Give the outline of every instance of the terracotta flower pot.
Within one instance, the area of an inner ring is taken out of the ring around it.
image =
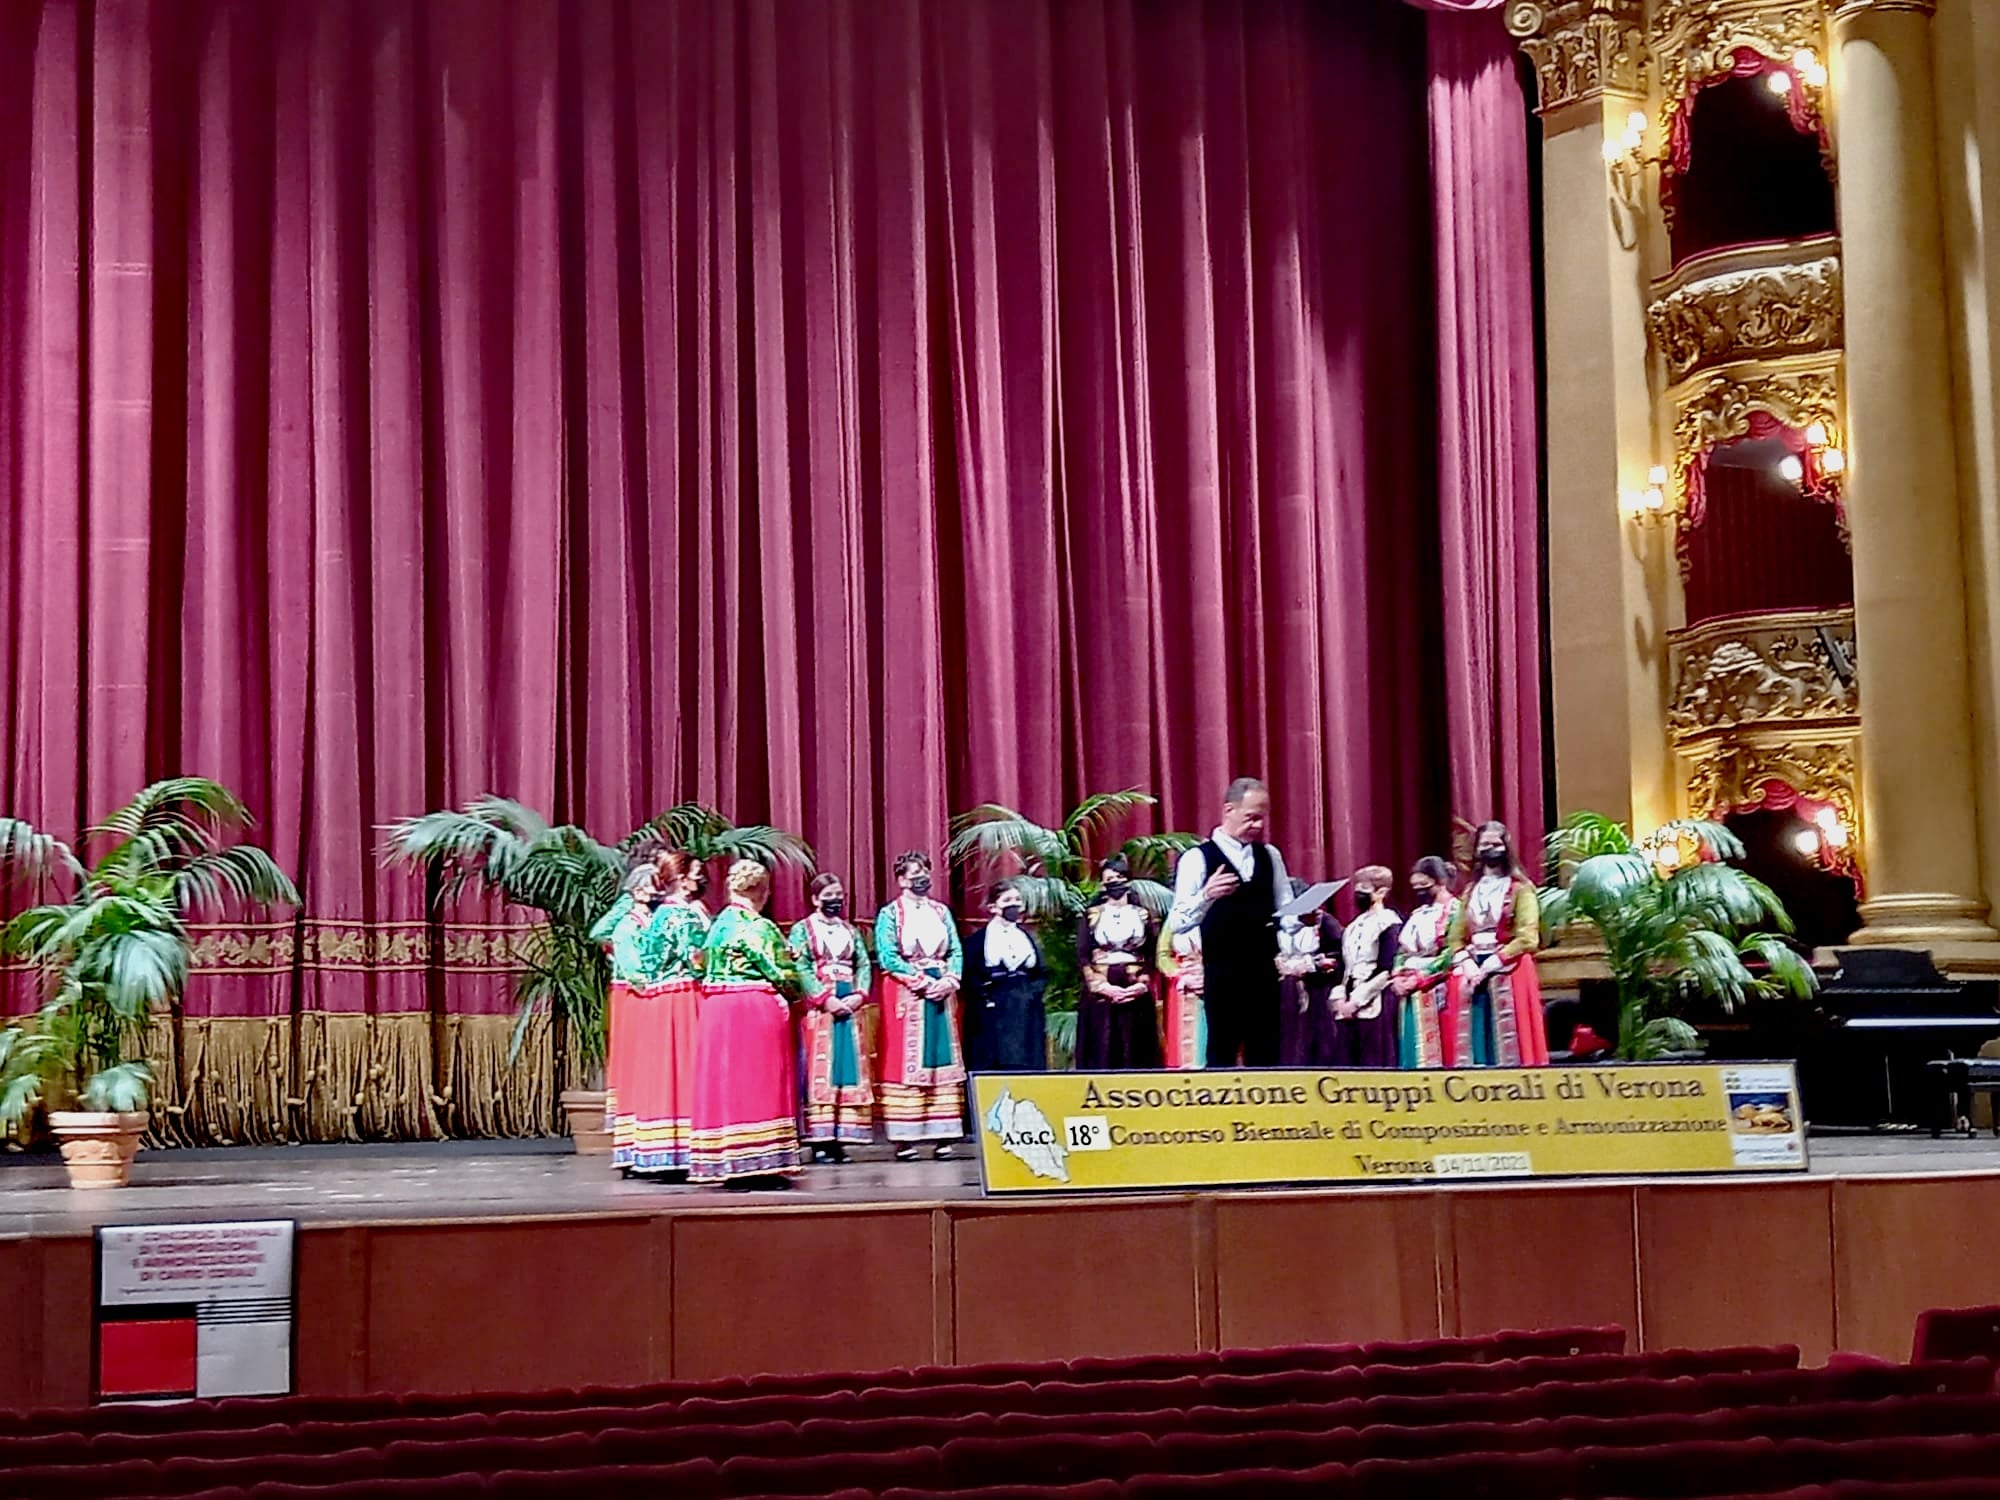
[[[606,1124],[605,1114],[606,1094],[601,1090],[592,1091],[576,1090],[561,1092],[559,1098],[577,1154],[609,1154],[612,1149],[612,1135]]]
[[[50,1111],[49,1120],[74,1188],[125,1187],[129,1182],[133,1161],[150,1118],[144,1111],[131,1113]]]

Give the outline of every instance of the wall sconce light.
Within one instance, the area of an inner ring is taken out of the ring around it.
[[[1658,158],[1646,157],[1643,149],[1648,127],[1647,116],[1640,110],[1628,114],[1623,132],[1617,136],[1607,136],[1603,143],[1603,152],[1617,202],[1635,214],[1639,209],[1645,171],[1650,166],[1657,164]]]
[[[1621,497],[1621,509],[1634,524],[1648,526],[1662,524],[1668,517],[1666,488],[1668,481],[1668,472],[1664,466],[1654,465],[1649,471],[1647,485],[1641,490],[1625,490]]]
[[[1845,453],[1835,444],[1825,422],[1814,420],[1804,428],[1805,454],[1786,454],[1778,463],[1778,473],[1789,483],[1810,486],[1814,493],[1838,488],[1827,484],[1827,480],[1837,480],[1845,471]]]
[[[1799,83],[1816,90],[1825,87],[1828,76],[1826,68],[1810,50],[1801,48],[1793,53],[1788,66],[1776,66],[1766,75],[1766,84],[1771,92],[1781,98],[1787,98]]]
[[[1827,846],[1836,849],[1844,848],[1848,842],[1849,835],[1834,806],[1823,806],[1816,811],[1813,821],[1817,830]]]

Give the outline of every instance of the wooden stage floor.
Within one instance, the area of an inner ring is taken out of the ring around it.
[[[1913,1136],[1813,1138],[1809,1176],[1385,1185],[1015,1201],[981,1199],[972,1162],[866,1160],[813,1171],[790,1192],[712,1191],[621,1181],[602,1158],[575,1158],[561,1142],[143,1152],[132,1189],[87,1196],[66,1191],[54,1160],[11,1157],[0,1170],[0,1407],[83,1404],[90,1396],[93,1227],[100,1223],[281,1217],[297,1219],[296,1389],[303,1393],[506,1390],[647,1383],[774,1371],[845,1370],[1283,1344],[1423,1338],[1567,1324],[1622,1324],[1640,1347],[1796,1343],[1809,1363],[1837,1349],[1904,1357],[1920,1310],[2000,1302],[2000,1141]]]
[[[622,1179],[603,1157],[577,1157],[563,1139],[510,1142],[453,1142],[143,1151],[130,1188],[116,1193],[76,1193],[68,1190],[61,1165],[51,1155],[0,1157],[0,1237],[81,1232],[101,1224],[254,1217],[285,1218],[326,1225],[390,1222],[674,1212],[678,1210],[880,1205],[912,1206],[980,1200],[978,1169],[968,1142],[954,1161],[895,1162],[885,1147],[865,1148],[846,1166],[811,1166],[789,1190],[744,1191]],[[1811,1175],[1818,1177],[2000,1173],[2000,1139],[1989,1135],[1938,1140],[1920,1134],[1815,1136],[1810,1143]],[[1391,1183],[1326,1191],[1379,1193],[1411,1190],[1416,1185]],[[1546,1182],[1484,1185],[1545,1189],[1581,1184]]]

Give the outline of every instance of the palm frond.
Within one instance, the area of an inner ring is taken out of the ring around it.
[[[1072,850],[1060,832],[1041,825],[1011,809],[995,804],[985,804],[953,818],[946,853],[947,862],[959,865],[1017,857],[1030,872],[1063,872],[1071,860]]]
[[[1634,852],[1634,844],[1625,826],[1601,814],[1589,812],[1578,812],[1572,814],[1546,836],[1545,843],[1545,867],[1553,876],[1597,856],[1628,854]]]
[[[768,825],[732,825],[681,847],[704,862],[746,859],[758,862],[775,871],[786,870],[810,876],[816,869],[816,857],[811,847],[802,837]]]
[[[1761,962],[1767,968],[1766,989],[1795,999],[1810,999],[1819,989],[1818,979],[1809,962],[1778,936],[1759,933],[1744,938],[1739,950],[1744,957]]]
[[[1012,876],[1022,895],[1024,907],[1030,919],[1040,922],[1072,921],[1085,908],[1086,896],[1073,882],[1057,877],[1034,875]]]
[[[1574,912],[1601,924],[1601,914],[1615,912],[1637,894],[1647,891],[1656,881],[1652,866],[1643,856],[1628,852],[1609,852],[1591,856],[1578,863],[1571,872],[1567,889]]]
[[[1135,836],[1124,843],[1117,852],[1126,859],[1134,878],[1152,879],[1171,884],[1180,856],[1201,841],[1196,835],[1182,831]]]
[[[173,873],[173,901],[181,912],[218,910],[232,904],[247,906],[298,905],[300,897],[290,880],[264,850],[250,845],[238,845],[196,856]]]
[[[729,828],[729,822],[719,811],[700,802],[684,802],[668,808],[634,830],[619,842],[621,851],[629,851],[648,838],[656,839],[668,847],[693,852],[694,848]]]
[[[1133,788],[1120,791],[1093,794],[1084,798],[1065,818],[1061,832],[1066,842],[1082,856],[1088,857],[1095,852],[1098,840],[1134,812],[1157,805],[1156,797]]]
[[[142,1112],[147,1109],[153,1077],[150,1065],[141,1059],[117,1063],[99,1070],[87,1080],[79,1101],[88,1110],[122,1113]]]
[[[68,845],[22,820],[11,818],[0,818],[0,868],[16,875],[32,878],[44,877],[59,869],[67,871],[77,882],[84,881],[87,873]]]
[[[1630,1040],[1626,1061],[1650,1061],[1672,1053],[1696,1053],[1704,1048],[1698,1032],[1685,1020],[1669,1016],[1658,1016],[1645,1021]]]
[[[140,791],[133,800],[91,829],[86,837],[105,836],[127,841],[151,829],[196,823],[220,830],[245,830],[255,825],[246,805],[218,782],[203,777],[176,777],[154,782]]]
[[[1174,891],[1171,886],[1151,879],[1134,877],[1130,881],[1130,889],[1137,900],[1155,919],[1163,920],[1171,909],[1174,901]]]
[[[165,1006],[186,989],[189,969],[188,945],[181,935],[171,930],[128,931],[112,949],[101,977],[103,997],[115,1015],[128,1022],[141,1022],[157,1007]]]
[[[1078,1011],[1072,1010],[1053,1012],[1046,1017],[1047,1036],[1052,1054],[1052,1066],[1059,1071],[1073,1066],[1076,1050],[1078,1021]]]

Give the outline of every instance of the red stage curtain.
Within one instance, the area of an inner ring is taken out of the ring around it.
[[[0,807],[68,832],[165,772],[217,775],[248,799],[307,898],[302,921],[212,935],[171,1047],[176,1129],[191,1139],[533,1130],[547,1123],[547,1077],[502,1069],[515,914],[465,907],[431,931],[418,881],[376,869],[378,829],[398,816],[499,791],[612,837],[684,797],[801,829],[868,908],[897,849],[940,846],[947,813],[992,798],[1050,817],[1085,790],[1139,784],[1163,796],[1163,826],[1207,830],[1230,775],[1266,774],[1291,865],[1313,876],[1437,847],[1451,806],[1439,613],[1436,348],[1423,16],[1396,5],[867,0],[671,5],[608,0],[24,1],[0,8],[0,586],[7,608]],[[1522,566],[1467,547],[1497,601],[1521,603]],[[1538,788],[1541,769],[1507,753],[1501,779],[1458,778],[1511,810],[1505,776]],[[1482,439],[1533,531],[1506,425]]]
[[[1499,817],[1515,831],[1525,860],[1539,870],[1539,831],[1544,826],[1536,339],[1525,109],[1514,41],[1490,5],[1418,0],[1434,9],[1484,11],[1473,15],[1434,14],[1428,20],[1431,154],[1440,317],[1439,470],[1445,648],[1452,806],[1468,818]]]

